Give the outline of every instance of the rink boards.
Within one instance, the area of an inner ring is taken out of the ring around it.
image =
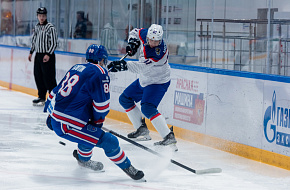
[[[169,126],[173,125],[176,136],[183,139],[212,147],[258,161],[290,170],[290,83],[290,78],[288,77],[224,70],[190,66],[175,64],[171,64],[171,84],[159,107],[159,111],[166,119]],[[37,92],[33,75],[33,62],[28,62],[29,49],[10,46],[6,46],[0,45],[0,85],[15,90],[36,96]],[[126,87],[137,78],[137,75],[128,72],[110,73],[111,83],[111,100],[109,117],[127,122],[129,121],[124,111],[118,102],[119,96]],[[78,63],[84,62],[84,54],[79,54],[56,52],[57,70],[57,80],[60,80],[71,66]],[[150,129],[155,130],[151,123],[147,120]],[[114,60],[119,58],[110,57],[109,59]]]

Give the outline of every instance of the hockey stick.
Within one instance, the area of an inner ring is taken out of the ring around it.
[[[125,59],[129,54],[130,53],[126,53],[119,61],[121,61]],[[114,68],[111,68],[107,71],[109,72]]]
[[[193,173],[198,174],[202,174],[217,173],[221,173],[222,171],[222,169],[220,168],[213,168],[197,170],[190,168],[189,167],[182,164],[174,160],[170,159],[171,163],[176,165]],[[151,149],[136,142],[122,135],[115,132],[104,127],[101,128],[108,132],[130,143],[151,153],[156,155],[160,157],[164,157],[162,155]]]
[[[129,54],[130,53],[126,53],[120,60],[121,61],[126,58]]]

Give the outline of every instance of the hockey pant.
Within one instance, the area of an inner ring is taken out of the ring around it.
[[[94,124],[88,124],[80,130],[77,129],[57,121],[53,118],[51,118],[49,122],[54,132],[59,136],[70,141],[78,144],[78,156],[81,161],[87,161],[91,159],[93,152],[93,148],[96,147],[102,148],[104,151],[106,156],[119,167],[122,169],[127,168],[132,164],[129,159],[119,145],[119,141],[115,136],[110,133],[107,133],[101,129],[101,128]]]
[[[135,129],[137,129],[141,126],[142,112],[146,118],[150,119],[153,125],[162,137],[163,138],[170,133],[170,131],[167,125],[164,117],[158,112],[157,108],[159,104],[164,96],[170,84],[170,81],[166,83],[162,84],[154,84],[143,87],[139,84],[139,79],[138,79],[129,85],[119,97],[119,101],[121,105],[125,110],[127,114]],[[136,105],[140,100],[141,102],[141,111]]]

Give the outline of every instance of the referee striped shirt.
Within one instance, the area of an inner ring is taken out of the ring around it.
[[[32,36],[32,41],[30,53],[32,54],[35,50],[37,52],[35,53],[40,53],[53,54],[57,46],[57,33],[55,27],[50,23],[46,21],[42,24],[39,23],[35,25],[34,32]]]

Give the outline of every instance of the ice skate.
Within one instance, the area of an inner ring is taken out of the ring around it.
[[[101,172],[105,171],[103,169],[104,167],[102,163],[101,162],[89,160],[90,161],[80,161],[78,157],[78,153],[77,150],[75,150],[73,151],[73,155],[77,160],[79,165],[85,168],[86,168],[96,171]]]
[[[45,100],[40,98],[36,98],[38,99],[35,99],[31,102],[33,102],[33,106],[44,106],[45,102]]]
[[[149,134],[149,131],[145,122],[145,118],[143,118],[142,121],[142,123],[140,127],[135,131],[128,134],[128,138],[131,138],[138,141],[146,141],[151,140],[151,138]]]
[[[142,181],[142,180],[146,181],[145,179],[141,179],[145,176],[144,175],[143,171],[139,170],[138,170],[131,165],[129,166],[131,167],[123,169],[124,172],[130,177],[134,180],[138,180]]]
[[[153,144],[156,146],[170,146],[174,151],[178,151],[178,149],[176,145],[177,142],[174,135],[173,131],[171,131],[162,141],[156,142]]]

